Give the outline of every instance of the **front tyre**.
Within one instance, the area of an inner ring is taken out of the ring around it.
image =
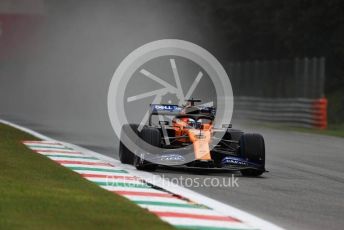
[[[259,134],[243,134],[240,138],[239,144],[240,146],[240,150],[241,156],[245,159],[258,165],[259,165],[259,168],[255,169],[246,169],[240,170],[243,176],[250,176],[254,177],[262,175],[265,171],[265,145],[264,138]]]
[[[144,157],[135,155],[134,157],[134,161],[133,165],[135,166],[137,170],[148,171],[152,172],[156,170],[157,169],[157,165],[152,163],[145,160],[144,161]]]
[[[140,136],[142,140],[155,147],[160,147],[161,145],[161,135],[159,129],[153,127],[149,127],[145,126],[142,130],[139,135]],[[134,165],[138,170],[151,171],[155,171],[157,167],[157,165],[144,159],[144,154],[140,155],[142,156],[135,155],[134,161]]]
[[[243,176],[250,177],[257,177],[261,175],[265,172],[265,170],[249,169],[245,169],[240,171]]]
[[[133,164],[135,155],[131,150],[127,148],[123,142],[128,136],[130,129],[137,134],[138,132],[138,125],[136,124],[126,124],[122,126],[122,128],[120,137],[119,150],[119,154],[118,154],[120,162],[124,164]]]

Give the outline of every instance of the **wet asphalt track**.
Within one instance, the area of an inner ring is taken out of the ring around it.
[[[208,23],[213,20],[202,7],[191,1],[104,1],[84,1],[65,2],[59,1],[47,1],[49,11],[39,33],[32,32],[34,39],[20,39],[27,47],[13,51],[17,56],[2,60],[0,68],[0,117],[28,127],[57,139],[84,146],[101,153],[115,157],[117,142],[109,121],[107,111],[107,93],[111,77],[121,61],[136,48],[148,42],[166,38],[175,38],[190,41],[207,49],[219,59],[232,58],[227,52],[228,37],[222,35],[221,28]],[[344,139],[259,128],[257,130],[265,136],[267,149],[267,169],[271,171],[260,178],[239,178],[239,188],[210,188],[200,187],[191,189],[254,214],[289,229],[344,229]],[[204,179],[205,177],[226,178],[231,175],[224,173],[200,175],[190,172],[165,170],[156,173],[171,178],[183,176]],[[161,73],[169,73],[170,69],[160,68]],[[194,75],[185,74],[185,81]]]
[[[226,187],[189,187],[193,190],[205,195],[249,212],[288,229],[342,229],[344,225],[344,141],[340,138],[302,133],[276,130],[266,128],[250,127],[242,125],[238,127],[248,131],[255,131],[263,134],[266,140],[267,160],[267,168],[270,172],[265,174],[260,178],[246,178],[238,176],[239,187],[230,188]],[[107,155],[114,156],[114,145],[110,137],[96,135],[92,136],[92,132],[85,133],[85,127],[69,132],[42,125],[34,124],[24,120],[11,120],[58,139],[81,145]],[[208,177],[215,178],[229,178],[231,174],[224,172],[217,172],[208,174],[178,170],[159,169],[156,173],[167,178],[197,178],[201,181]]]

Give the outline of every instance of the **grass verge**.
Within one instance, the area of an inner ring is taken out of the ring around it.
[[[163,222],[157,217],[145,210],[140,208],[128,200],[122,197],[111,193],[86,180],[82,179],[79,175],[59,165],[45,157],[33,152],[20,143],[23,140],[36,140],[32,136],[0,123],[0,229],[105,229],[173,229],[171,226]]]

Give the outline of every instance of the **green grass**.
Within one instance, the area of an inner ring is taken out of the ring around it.
[[[96,185],[83,179],[77,174],[57,164],[45,157],[33,152],[20,143],[23,140],[35,140],[36,138],[7,126],[0,124],[0,229],[173,229],[171,226],[163,222],[157,217],[124,198],[102,189]]]
[[[326,129],[306,128],[299,127],[295,127],[279,124],[269,124],[265,123],[261,124],[254,123],[254,125],[259,126],[261,126],[269,128],[284,130],[288,131],[292,131],[308,133],[324,135],[340,137],[344,137],[344,124],[332,125],[328,125],[330,126]]]

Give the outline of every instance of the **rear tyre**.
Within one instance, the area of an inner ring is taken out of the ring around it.
[[[241,170],[242,175],[247,176],[258,176],[262,175],[265,171],[265,147],[264,138],[259,134],[243,134],[240,138],[239,144],[240,146],[240,150],[241,156],[249,161],[253,162],[262,166],[261,167],[260,169],[247,169]]]
[[[144,127],[140,133],[139,136],[140,136],[142,140],[155,147],[160,147],[161,143],[161,136],[160,132],[157,128],[149,127]],[[134,161],[134,165],[138,170],[151,171],[155,171],[157,167],[157,165],[144,159],[143,160],[144,156],[139,156],[135,155]]]
[[[126,164],[133,164],[134,162],[135,154],[131,152],[132,151],[128,149],[123,142],[123,140],[127,139],[129,137],[127,136],[130,130],[130,129],[137,134],[138,133],[137,128],[138,130],[138,125],[136,124],[126,124],[122,126],[122,127],[120,139],[119,150],[119,159],[121,163]]]

